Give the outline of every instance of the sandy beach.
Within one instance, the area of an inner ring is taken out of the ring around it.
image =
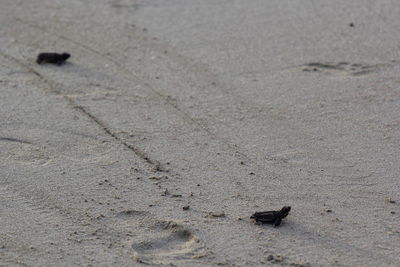
[[[216,0],[0,0],[0,266],[262,266],[399,266],[400,258],[400,2],[393,0],[366,1]],[[249,217],[255,212],[281,209],[290,205],[291,211],[279,227],[269,224],[257,224]],[[72,55],[62,66],[35,63],[40,52],[66,52]]]

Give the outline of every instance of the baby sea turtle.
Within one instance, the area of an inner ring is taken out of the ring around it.
[[[281,223],[282,219],[286,217],[289,213],[292,207],[288,206],[284,206],[281,210],[275,211],[255,212],[250,218],[255,220],[256,222],[273,224],[278,227]]]
[[[58,54],[60,53],[40,53],[37,58],[36,62],[39,64],[45,63],[61,65],[70,57],[70,54],[66,53]]]

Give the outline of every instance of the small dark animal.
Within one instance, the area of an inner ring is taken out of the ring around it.
[[[286,217],[289,213],[292,207],[288,206],[284,206],[281,210],[277,211],[273,211],[257,212],[253,214],[250,218],[255,220],[256,222],[273,224],[278,227],[281,223],[282,219]]]
[[[70,57],[70,54],[66,53],[58,54],[60,53],[40,53],[37,58],[36,62],[39,64],[45,63],[61,65]]]

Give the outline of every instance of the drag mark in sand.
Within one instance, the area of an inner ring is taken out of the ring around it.
[[[52,36],[71,43],[88,51],[105,61],[112,63],[124,73],[128,74],[130,76],[130,80],[141,84],[159,97],[162,101],[166,103],[171,107],[186,120],[193,125],[200,127],[208,135],[214,140],[218,140],[229,147],[233,151],[239,160],[244,160],[248,162],[253,162],[257,168],[265,169],[265,167],[254,162],[254,159],[243,151],[237,144],[229,142],[214,132],[203,122],[192,117],[189,112],[188,112],[174,101],[174,99],[166,95],[161,91],[156,89],[140,76],[133,72],[122,63],[110,55],[105,54],[97,50],[93,46],[85,44],[70,37],[63,35],[58,32],[50,31],[38,25],[28,22],[21,18],[16,18],[16,20],[22,24],[45,33],[51,34]],[[92,114],[88,112],[84,112],[86,116],[87,116],[97,124],[109,135],[128,148],[136,153],[142,151],[137,155],[139,156],[152,166],[152,170],[159,172],[167,172],[161,163],[156,160],[152,159],[143,151],[138,148],[132,149],[134,147],[126,142],[103,123],[98,119]],[[212,80],[216,78],[211,72],[205,71],[197,65],[193,71],[202,73],[203,76]],[[59,92],[54,88],[53,88],[56,93],[65,97],[71,104],[75,108],[83,112],[73,100]],[[193,66],[187,60],[179,56],[174,58],[187,66]],[[148,42],[149,47],[153,47],[155,43]],[[40,74],[35,71],[38,76],[43,78]],[[228,91],[224,90],[227,95]],[[194,67],[190,67],[191,70]],[[251,191],[249,188],[247,191]]]
[[[163,170],[160,163],[157,161],[150,158],[145,152],[134,146],[124,141],[119,137],[108,127],[95,116],[89,112],[83,107],[75,104],[73,104],[74,108],[78,110],[84,114],[88,117],[104,130],[107,134],[111,136],[120,143],[124,145],[126,147],[131,150],[137,155],[151,165],[153,165],[156,171],[161,171]],[[72,99],[68,98],[72,104],[73,103],[74,103]]]
[[[26,144],[33,144],[27,141],[22,140],[14,138],[4,137],[0,137],[0,141],[13,142],[21,143]]]
[[[108,127],[99,119],[94,115],[89,112],[81,106],[77,105],[73,99],[63,94],[58,90],[56,88],[53,82],[48,79],[41,74],[30,66],[26,64],[20,60],[10,55],[4,53],[0,51],[0,54],[4,57],[17,63],[28,70],[30,72],[37,76],[40,80],[49,86],[49,90],[53,93],[63,96],[66,101],[75,109],[79,111],[94,122],[101,128],[110,136],[133,152],[142,159],[152,166],[155,171],[163,171],[161,164],[157,161],[149,157],[145,152],[138,148],[124,141],[120,138]]]

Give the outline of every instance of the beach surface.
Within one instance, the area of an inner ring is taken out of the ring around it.
[[[210,0],[197,1],[179,0],[0,0],[0,260],[0,266],[130,266],[138,265],[207,266],[398,266],[400,259],[400,2],[393,0],[372,1]],[[256,211],[278,210],[291,205],[291,211],[279,227],[255,224],[249,217]],[[36,64],[36,56],[42,52],[69,52],[71,56],[64,65]]]

